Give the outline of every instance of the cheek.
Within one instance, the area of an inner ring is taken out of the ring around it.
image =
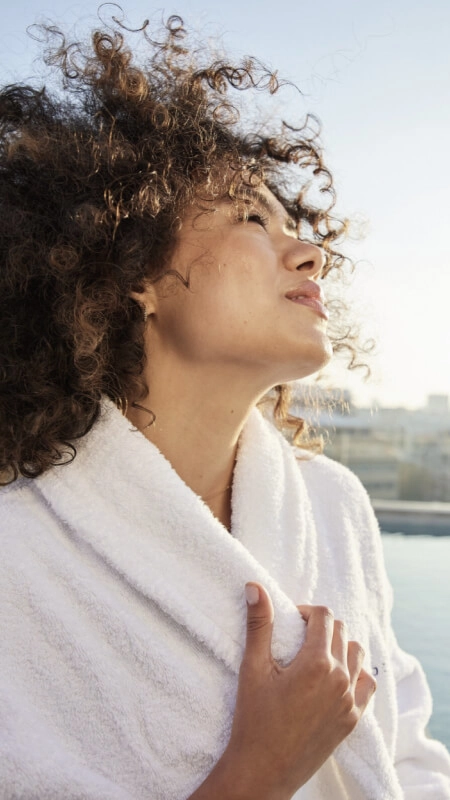
[[[267,298],[268,292],[261,287],[257,278],[246,261],[242,260],[238,262],[220,261],[215,267],[202,276],[199,275],[196,282],[193,286],[189,302],[189,314],[198,316],[200,324],[204,321],[225,328],[246,323],[257,312],[263,297]]]
[[[267,336],[267,326],[276,328],[276,319],[280,314],[277,302],[276,278],[270,269],[263,270],[264,262],[249,256],[234,257],[231,253],[223,254],[214,263],[205,261],[194,266],[190,274],[190,289],[179,289],[174,296],[165,297],[161,302],[158,322],[161,338],[165,344],[170,344],[185,353],[195,350],[198,354],[213,350],[224,352],[228,348],[235,350],[240,341],[243,348]]]
[[[176,302],[172,301],[161,303],[155,330],[164,349],[180,353],[185,356],[200,355],[210,349],[215,340],[225,339],[232,317],[230,309],[225,299],[218,293],[206,292],[204,285],[200,291],[198,287],[184,293],[182,297],[177,297]]]

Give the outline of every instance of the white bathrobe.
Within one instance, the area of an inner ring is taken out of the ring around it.
[[[106,400],[101,417],[87,437],[77,443],[78,454],[71,465],[55,467],[35,481],[21,480],[1,491],[0,778],[1,800],[185,800],[204,779],[225,748],[230,733],[239,668],[245,640],[244,582],[259,581],[269,590],[275,609],[273,653],[283,664],[292,659],[302,643],[305,625],[295,606],[300,603],[329,605],[366,649],[366,668],[376,673],[379,688],[359,724],[312,779],[294,795],[299,800],[449,800],[450,796],[450,761],[445,747],[425,737],[424,728],[431,712],[431,698],[420,665],[397,647],[390,625],[390,591],[384,572],[379,531],[365,491],[350,472],[328,459],[295,452],[256,409],[252,413],[241,438],[234,477],[231,536],[205,505],[183,482],[164,457]]]

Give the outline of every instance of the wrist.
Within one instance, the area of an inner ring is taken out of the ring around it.
[[[250,785],[249,775],[247,777],[247,770],[243,770],[236,762],[235,758],[225,752],[202,784],[187,800],[254,800],[256,795],[259,800],[269,800],[269,798],[257,791],[255,796],[255,784]]]
[[[292,797],[291,793],[269,787],[267,783],[262,781],[259,770],[247,762],[243,764],[241,759],[230,753],[226,750],[209,775],[197,790],[187,800],[255,800],[256,796],[260,800],[288,800]]]
[[[224,753],[206,779],[187,800],[251,800],[251,794],[247,793],[247,789],[242,780],[238,770],[234,766],[232,760]]]

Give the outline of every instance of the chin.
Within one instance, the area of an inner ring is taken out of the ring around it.
[[[291,365],[289,375],[284,377],[280,382],[290,382],[304,378],[314,374],[327,365],[330,361],[333,355],[332,344],[327,337],[319,344],[316,340],[310,349],[308,347],[307,353],[303,352],[301,357],[296,359],[295,363]]]

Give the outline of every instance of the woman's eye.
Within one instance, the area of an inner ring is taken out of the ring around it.
[[[247,222],[254,222],[266,229],[268,224],[268,219],[264,217],[261,214],[254,212],[250,214],[249,214],[247,218]]]

